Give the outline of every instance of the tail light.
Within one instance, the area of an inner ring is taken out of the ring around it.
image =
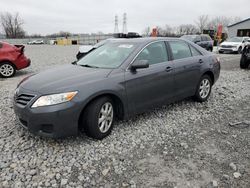
[[[219,63],[220,63],[220,58],[218,57],[216,57],[216,62]]]
[[[213,57],[213,62],[216,63],[220,63],[221,62],[219,57]]]

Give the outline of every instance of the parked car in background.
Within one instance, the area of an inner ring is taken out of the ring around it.
[[[205,34],[200,34],[202,35],[183,35],[181,38],[191,41],[195,43],[203,48],[205,48],[207,50],[212,52],[213,50],[213,44],[214,42],[209,35]]]
[[[127,119],[132,116],[146,111],[152,108],[166,104],[192,96],[199,102],[206,101],[210,95],[213,84],[217,81],[220,73],[220,63],[215,54],[210,53],[193,43],[188,41],[176,38],[142,38],[138,39],[127,39],[113,40],[99,47],[75,63],[48,70],[29,77],[20,82],[15,92],[14,99],[14,110],[22,125],[31,132],[37,135],[56,138],[76,135],[82,128],[89,136],[100,140],[110,134],[115,118]]]
[[[42,40],[32,40],[34,41],[30,41],[26,44],[33,45],[37,45],[44,44],[44,41]]]
[[[250,38],[248,37],[234,37],[230,38],[220,44],[218,49],[219,53],[222,53],[226,52],[231,53],[236,53],[240,54],[241,53],[243,48],[244,48],[244,43]]]
[[[242,52],[240,63],[240,68],[245,69],[247,69],[249,67],[250,63],[250,39],[248,39],[248,40],[245,44],[243,49]]]
[[[24,48],[26,48],[22,45],[12,45],[4,42],[0,42],[0,76],[6,78],[14,76],[16,72],[16,70],[20,70],[25,68],[29,66],[31,61],[24,55]]]
[[[85,56],[92,51],[104,45],[105,44],[106,44],[113,40],[121,40],[118,38],[111,38],[103,40],[98,43],[94,45],[83,45],[79,47],[79,50],[76,56],[77,60],[78,60]]]
[[[92,51],[101,46],[107,43],[112,40],[116,40],[123,39],[128,38],[126,39],[133,38],[139,38],[143,37],[138,34],[139,33],[133,32],[128,32],[128,34],[118,33],[114,34],[113,37],[115,38],[111,38],[103,40],[94,45],[83,45],[79,47],[79,50],[76,56],[77,60],[81,59],[83,57]]]

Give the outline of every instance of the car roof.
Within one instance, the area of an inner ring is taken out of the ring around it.
[[[157,41],[164,41],[179,40],[184,40],[182,39],[173,37],[169,38],[171,37],[147,37],[143,38],[134,38],[124,39],[114,40],[110,40],[110,42],[114,43],[118,42],[119,44],[119,42],[126,43],[131,42],[129,43],[134,43],[143,44],[152,42]]]

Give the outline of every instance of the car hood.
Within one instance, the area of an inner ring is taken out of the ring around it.
[[[230,46],[240,45],[242,43],[240,42],[228,42],[224,41],[226,42],[221,43],[221,45],[232,45]]]
[[[64,92],[68,90],[76,90],[83,85],[91,84],[93,82],[100,80],[102,80],[107,77],[112,70],[110,69],[90,68],[84,67],[77,65],[73,65],[69,64],[71,65],[66,65],[39,73],[30,77],[22,83],[19,86],[25,89],[43,94],[55,93],[60,92]]]

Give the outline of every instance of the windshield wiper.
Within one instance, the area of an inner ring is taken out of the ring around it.
[[[99,68],[99,67],[91,65],[85,64],[84,65],[80,65],[80,66],[92,68]]]

